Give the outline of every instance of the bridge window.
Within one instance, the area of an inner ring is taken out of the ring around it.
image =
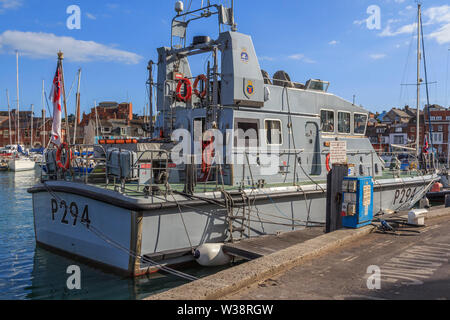
[[[259,145],[259,139],[258,135],[259,125],[259,120],[243,119],[237,119],[235,122],[235,139],[234,144],[236,147],[253,148],[257,148]]]
[[[365,114],[359,114],[355,113],[354,116],[354,133],[358,135],[364,135],[366,130],[367,119],[367,115]]]
[[[282,145],[282,124],[280,120],[265,120],[265,127],[267,140],[267,144],[270,145]]]
[[[334,111],[324,110],[322,110],[321,113],[321,131],[325,133],[334,133],[335,131],[334,115]]]
[[[339,112],[338,115],[338,133],[345,134],[349,134],[351,133],[351,129],[350,122],[351,114],[348,112]]]

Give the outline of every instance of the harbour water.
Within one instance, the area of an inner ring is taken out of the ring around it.
[[[36,246],[33,223],[32,200],[31,195],[25,191],[36,182],[35,171],[18,173],[0,172],[0,300],[30,299],[34,300],[44,299],[48,300],[115,299],[142,299],[154,293],[158,293],[185,283],[186,281],[170,275],[158,274],[133,279],[121,277],[54,254]],[[69,276],[66,269],[73,264],[81,268],[81,290],[69,290],[66,283]],[[205,269],[193,267],[184,271],[194,276],[201,277],[218,271],[221,269]]]

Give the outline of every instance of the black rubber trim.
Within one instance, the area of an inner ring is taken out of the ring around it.
[[[105,189],[99,189],[103,192],[95,192],[91,188],[87,190],[81,187],[86,185],[74,184],[69,186],[47,186],[54,192],[60,192],[78,195],[125,209],[137,212],[157,210],[177,208],[177,203],[169,201],[160,203],[139,204],[133,198],[127,198],[120,194],[118,198],[115,191],[106,190],[108,194],[105,194]],[[277,199],[302,197],[306,194],[308,197],[315,196],[319,196],[324,193],[320,188],[319,190],[299,191],[278,193],[269,195],[265,194],[261,194],[249,196],[252,201],[271,201]],[[211,203],[203,200],[195,199],[188,199],[177,202],[181,205],[186,205],[196,207],[211,205]],[[48,192],[47,188],[43,185],[38,185],[28,189],[27,192],[33,194],[37,193]],[[230,192],[235,204],[241,204],[245,201],[239,192]],[[399,184],[390,184],[382,186],[375,184],[374,190],[380,189],[384,190],[389,189],[399,189]],[[413,183],[405,183],[405,185],[421,186],[424,182],[415,182]],[[213,201],[225,206],[225,202],[221,199],[214,199]]]

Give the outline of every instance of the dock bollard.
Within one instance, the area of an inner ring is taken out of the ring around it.
[[[448,208],[450,207],[450,194],[447,194],[445,197],[445,207]]]

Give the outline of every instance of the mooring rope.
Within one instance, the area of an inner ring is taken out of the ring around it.
[[[87,230],[95,235],[102,240],[109,244],[126,253],[130,256],[150,265],[156,267],[156,268],[168,273],[182,278],[186,280],[193,281],[198,280],[198,278],[188,274],[181,272],[160,264],[152,260],[147,257],[139,255],[135,252],[132,251],[113,240],[98,229],[96,227],[86,223],[87,222],[81,222],[87,229]],[[61,202],[61,198],[57,196],[51,188],[44,181],[43,185],[47,190],[57,201]]]

